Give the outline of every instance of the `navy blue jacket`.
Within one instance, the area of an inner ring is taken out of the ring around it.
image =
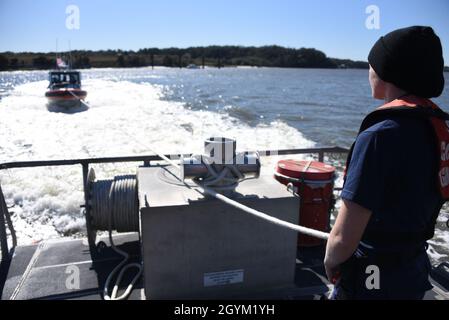
[[[341,197],[356,203],[372,211],[372,215],[364,233],[358,252],[366,256],[365,259],[357,259],[359,266],[355,270],[353,265],[351,271],[358,274],[357,293],[359,298],[407,298],[414,294],[422,292],[431,288],[428,278],[430,264],[424,248],[426,239],[433,237],[435,219],[442,206],[442,201],[438,191],[436,181],[438,164],[435,151],[436,143],[432,129],[424,118],[390,117],[371,126],[359,134],[355,143],[348,168],[344,186]],[[381,290],[364,290],[364,267],[368,264],[379,264],[381,276]],[[394,263],[389,263],[389,257],[393,257]]]

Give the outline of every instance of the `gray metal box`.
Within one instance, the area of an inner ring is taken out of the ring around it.
[[[140,208],[140,223],[144,269],[145,292],[147,299],[203,299],[226,298],[245,296],[287,286],[293,286],[296,256],[297,233],[262,220],[213,198],[205,197],[194,189],[164,181],[170,174],[167,167],[143,167],[138,169],[138,184]],[[299,201],[271,176],[262,176],[258,179],[243,181],[237,188],[233,199],[252,208],[289,222],[298,224]]]

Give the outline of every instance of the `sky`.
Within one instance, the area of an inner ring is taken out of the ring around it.
[[[19,52],[23,51],[42,52],[55,51],[57,42],[59,51],[78,49],[101,50],[111,49],[134,50],[151,47],[180,47],[216,45],[240,45],[247,46],[278,45],[294,48],[311,47],[322,51],[329,57],[354,59],[366,61],[369,50],[379,37],[395,29],[412,25],[431,25],[442,41],[445,65],[449,65],[449,0],[237,0],[125,0],[0,0],[0,52],[7,51]],[[68,5],[75,5],[79,10],[79,29],[74,21],[73,11],[66,12]],[[371,4],[378,8],[378,15],[373,16],[373,11],[366,11]],[[367,29],[366,21],[372,22]]]

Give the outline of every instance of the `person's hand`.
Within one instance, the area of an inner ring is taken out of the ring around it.
[[[324,263],[326,274],[328,279],[332,284],[336,284],[336,283],[339,279],[341,275],[339,266],[333,266],[325,261]]]

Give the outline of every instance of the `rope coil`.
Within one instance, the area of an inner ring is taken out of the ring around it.
[[[111,247],[114,251],[124,258],[112,271],[106,279],[103,291],[103,296],[105,300],[122,300],[128,297],[137,281],[142,273],[143,269],[140,263],[127,263],[130,257],[128,253],[116,247],[113,241],[112,232],[114,230],[121,232],[137,232],[139,229],[139,214],[137,184],[137,179],[135,175],[124,175],[113,177],[115,179],[91,181],[91,210],[92,226],[97,230],[105,230],[109,231],[109,239]],[[126,271],[132,268],[137,268],[137,273],[128,285],[123,295],[117,296],[119,285]],[[110,296],[109,289],[110,283],[118,271],[118,274]]]
[[[96,230],[116,230],[119,232],[137,232],[139,229],[139,224],[137,186],[137,180],[135,175],[124,175],[114,177],[114,179],[104,180],[98,180],[92,183],[92,189],[91,208],[92,224]],[[109,226],[109,221],[111,215],[112,217],[111,226]]]

